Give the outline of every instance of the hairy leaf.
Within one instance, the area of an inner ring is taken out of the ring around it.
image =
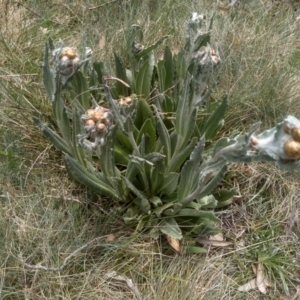
[[[170,172],[164,177],[162,186],[160,187],[158,191],[165,195],[169,195],[173,193],[176,189],[178,186],[179,174],[177,173]]]
[[[39,127],[46,138],[59,150],[65,153],[67,153],[71,156],[73,155],[71,150],[68,145],[57,133],[52,130],[47,126],[41,122],[40,121],[40,120],[35,117],[33,117],[33,120],[35,124]]]
[[[160,231],[170,237],[176,239],[181,240],[182,238],[182,233],[177,223],[174,218],[167,218],[165,219],[164,219],[160,227]]]
[[[100,144],[99,152],[100,166],[103,173],[107,178],[114,177],[116,176],[115,170],[115,166],[113,149],[114,141],[117,129],[117,125],[114,125],[109,128],[109,131],[105,138],[105,142],[101,145]]]
[[[88,85],[86,79],[83,75],[81,71],[78,70],[73,76],[73,78],[72,83],[75,89],[77,97],[77,99],[84,109],[86,110],[90,108],[90,98],[89,94]]]
[[[154,106],[153,105],[156,114],[157,120],[157,129],[160,141],[164,148],[164,152],[166,156],[166,158],[167,164],[170,159],[171,155],[171,150],[170,137],[167,129],[161,118],[159,113],[156,107]]]
[[[162,60],[158,62],[157,67],[158,79],[158,83],[159,91],[164,92],[166,89],[165,85],[166,77],[166,72],[165,65],[163,60]]]
[[[88,171],[75,159],[74,159],[67,154],[65,156],[65,160],[68,171],[71,173],[72,177],[76,179],[77,181],[93,190],[101,195],[111,197],[116,200],[120,198],[118,194],[113,187],[106,183],[106,180],[102,179],[103,175],[99,173],[98,176],[93,175],[93,174]]]
[[[115,65],[116,69],[116,77],[127,83],[128,83],[128,77],[127,79],[126,69],[122,60],[117,54],[117,53],[114,52]],[[130,94],[129,88],[125,86],[122,82],[118,81],[115,83],[119,96],[129,96]]]
[[[150,92],[151,84],[151,78],[152,74],[148,60],[146,61],[145,61],[139,71],[136,81],[136,93],[138,97],[143,97],[141,98],[145,99],[149,96]]]
[[[142,135],[146,134],[149,136],[151,148],[153,150],[155,145],[156,139],[156,133],[155,128],[154,128],[150,119],[147,119],[144,123],[140,130],[136,141],[138,145],[141,141]]]
[[[54,77],[52,73],[51,69],[49,65],[49,48],[47,43],[45,44],[44,57],[42,66],[43,76],[43,83],[45,87],[47,93],[50,100],[51,101],[55,100],[54,99],[55,85]]]
[[[228,104],[227,96],[224,96],[222,101],[220,105],[219,105],[205,122],[201,129],[201,134],[204,135],[207,140],[213,139],[218,132],[222,126],[222,118],[224,117]]]
[[[72,122],[73,124],[72,138],[73,142],[73,151],[77,159],[82,165],[86,167],[86,159],[85,152],[82,147],[81,148],[78,144],[78,138],[77,136],[82,133],[83,129],[82,123],[79,117],[77,109],[73,106]]]
[[[191,254],[203,254],[207,252],[208,251],[204,248],[195,246],[187,246],[186,249],[186,253]]]
[[[163,60],[165,68],[166,73],[165,77],[165,81],[164,88],[167,89],[171,88],[173,85],[173,62],[172,53],[169,47],[167,46],[164,51],[164,58]]]
[[[136,55],[136,59],[139,59],[146,55],[150,52],[158,47],[163,41],[169,37],[170,36],[165,36],[160,39],[154,44],[146,48]]]

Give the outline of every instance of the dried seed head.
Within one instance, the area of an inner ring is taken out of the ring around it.
[[[61,75],[70,75],[73,71],[73,67],[72,62],[69,58],[69,57],[64,55],[64,56],[61,57],[59,64],[59,70]]]
[[[62,49],[61,56],[66,56],[70,59],[75,59],[78,55],[76,49],[68,47],[66,47]]]
[[[106,127],[106,125],[102,123],[98,123],[100,124],[97,124],[97,129],[99,133],[100,131],[100,133],[104,131]]]
[[[250,146],[257,146],[259,142],[259,141],[256,137],[252,136],[250,140]]]
[[[135,41],[132,45],[132,48],[133,54],[137,55],[139,53],[144,49],[144,45],[143,45],[139,43],[135,43]]]
[[[79,65],[80,61],[79,57],[75,57],[72,62],[73,62],[73,65],[74,63],[77,67]]]
[[[108,111],[106,112],[105,112],[103,117],[102,122],[103,123],[107,125],[110,125],[113,121],[113,115]]]
[[[89,128],[90,129],[94,127],[95,126],[95,122],[91,119],[86,119],[88,120],[84,120],[84,126]]]
[[[130,97],[125,97],[124,100],[126,104],[131,104],[132,102],[132,98]]]
[[[220,58],[218,52],[214,49],[210,47],[201,47],[199,51],[196,53],[195,58],[197,58],[203,61],[204,64],[204,62],[208,63],[210,61],[209,58],[210,58],[214,65],[216,65],[220,62]]]
[[[300,143],[292,139],[289,139],[284,145],[284,151],[287,156],[292,159],[295,159],[300,158]]]
[[[132,103],[132,98],[130,97],[123,97],[125,98],[121,98],[119,101],[119,103],[122,107],[124,105],[128,105]]]
[[[62,56],[60,60],[61,64],[66,65],[66,66],[71,64],[71,61],[69,57],[65,55],[63,56]]]
[[[93,117],[93,120],[96,122],[100,121],[102,119],[105,112],[103,108],[99,107],[100,108],[96,109]]]
[[[300,128],[292,128],[291,130],[291,134],[294,140],[298,142],[300,142]]]
[[[102,118],[101,121],[101,123],[107,126],[111,125],[110,124],[110,121],[106,118]]]
[[[216,64],[218,64],[220,62],[220,58],[218,54],[214,49],[211,49],[211,55],[212,61]]]
[[[85,113],[86,116],[92,119],[93,119],[95,114],[95,110],[93,109],[88,109]]]

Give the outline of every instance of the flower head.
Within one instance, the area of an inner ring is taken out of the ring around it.
[[[293,116],[288,116],[284,121],[280,123],[275,127],[265,131],[257,136],[251,135],[249,146],[254,149],[264,152],[275,160],[281,165],[291,166],[299,163],[300,153],[300,121]]]

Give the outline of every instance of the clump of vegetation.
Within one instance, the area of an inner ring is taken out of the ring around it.
[[[254,133],[260,124],[255,125],[248,134],[232,138],[217,139],[217,135],[222,127],[227,104],[227,95],[223,96],[219,104],[213,106],[209,98],[218,80],[218,66],[221,61],[218,50],[210,46],[213,18],[208,21],[204,15],[193,13],[187,25],[187,39],[185,48],[175,55],[166,46],[162,60],[158,60],[154,51],[167,37],[163,37],[154,44],[147,47],[136,43],[137,27],[130,38],[132,45],[130,69],[126,68],[123,60],[115,53],[115,75],[108,74],[104,62],[94,62],[92,66],[88,65],[91,50],[87,49],[88,54],[81,63],[77,51],[62,44],[55,47],[51,39],[45,48],[43,67],[43,78],[46,89],[52,103],[54,120],[60,132],[61,136],[35,118],[35,122],[42,130],[44,134],[57,148],[65,153],[65,162],[71,178],[89,188],[99,195],[108,197],[118,204],[118,208],[125,223],[132,224],[138,231],[149,230],[152,237],[158,237],[159,233],[165,234],[171,243],[182,239],[184,232],[188,245],[185,251],[193,253],[202,252],[203,249],[195,246],[194,236],[213,235],[218,231],[217,225],[220,221],[211,209],[226,206],[232,202],[232,198],[236,193],[235,189],[217,189],[227,171],[227,165],[232,162],[277,161],[281,166],[298,167],[300,152],[298,133],[300,129],[299,121],[291,116],[272,129],[266,131],[255,137]],[[74,101],[70,105],[66,104],[64,89],[73,95]],[[49,48],[52,53],[52,65],[50,65],[48,56]],[[97,102],[104,102],[102,107]]]

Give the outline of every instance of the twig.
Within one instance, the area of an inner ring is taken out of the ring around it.
[[[90,10],[95,9],[96,9],[100,7],[104,7],[103,6],[119,1],[117,0],[112,0],[112,1],[104,3],[105,4],[102,4],[87,8]]]
[[[120,79],[112,76],[111,75],[107,75],[103,77],[104,81],[111,80],[116,80],[120,82],[127,87],[130,88],[130,87],[127,83]]]
[[[175,84],[164,91],[150,98],[149,97],[149,101],[148,99],[149,103],[155,99],[155,98],[159,97],[159,96],[164,94],[168,92],[168,91],[173,89],[179,82],[179,79]]]
[[[24,267],[32,270],[36,270],[53,271],[61,271],[67,264],[69,260],[73,257],[79,252],[84,249],[101,240],[108,237],[108,235],[103,235],[105,236],[98,237],[91,240],[74,251],[68,256],[64,259],[63,263],[58,267],[48,267],[40,265],[41,264],[36,265],[32,265],[27,263],[23,261],[23,259],[19,257],[19,259],[24,265]]]
[[[40,74],[37,73],[28,73],[24,74],[12,74],[4,75],[0,75],[0,78],[13,77],[28,76],[36,76]]]
[[[25,176],[24,186],[26,186],[27,180],[29,175],[37,162],[40,158],[42,156],[52,147],[52,145],[48,145],[45,150],[41,152],[30,167],[28,172],[27,173],[26,178]]]

